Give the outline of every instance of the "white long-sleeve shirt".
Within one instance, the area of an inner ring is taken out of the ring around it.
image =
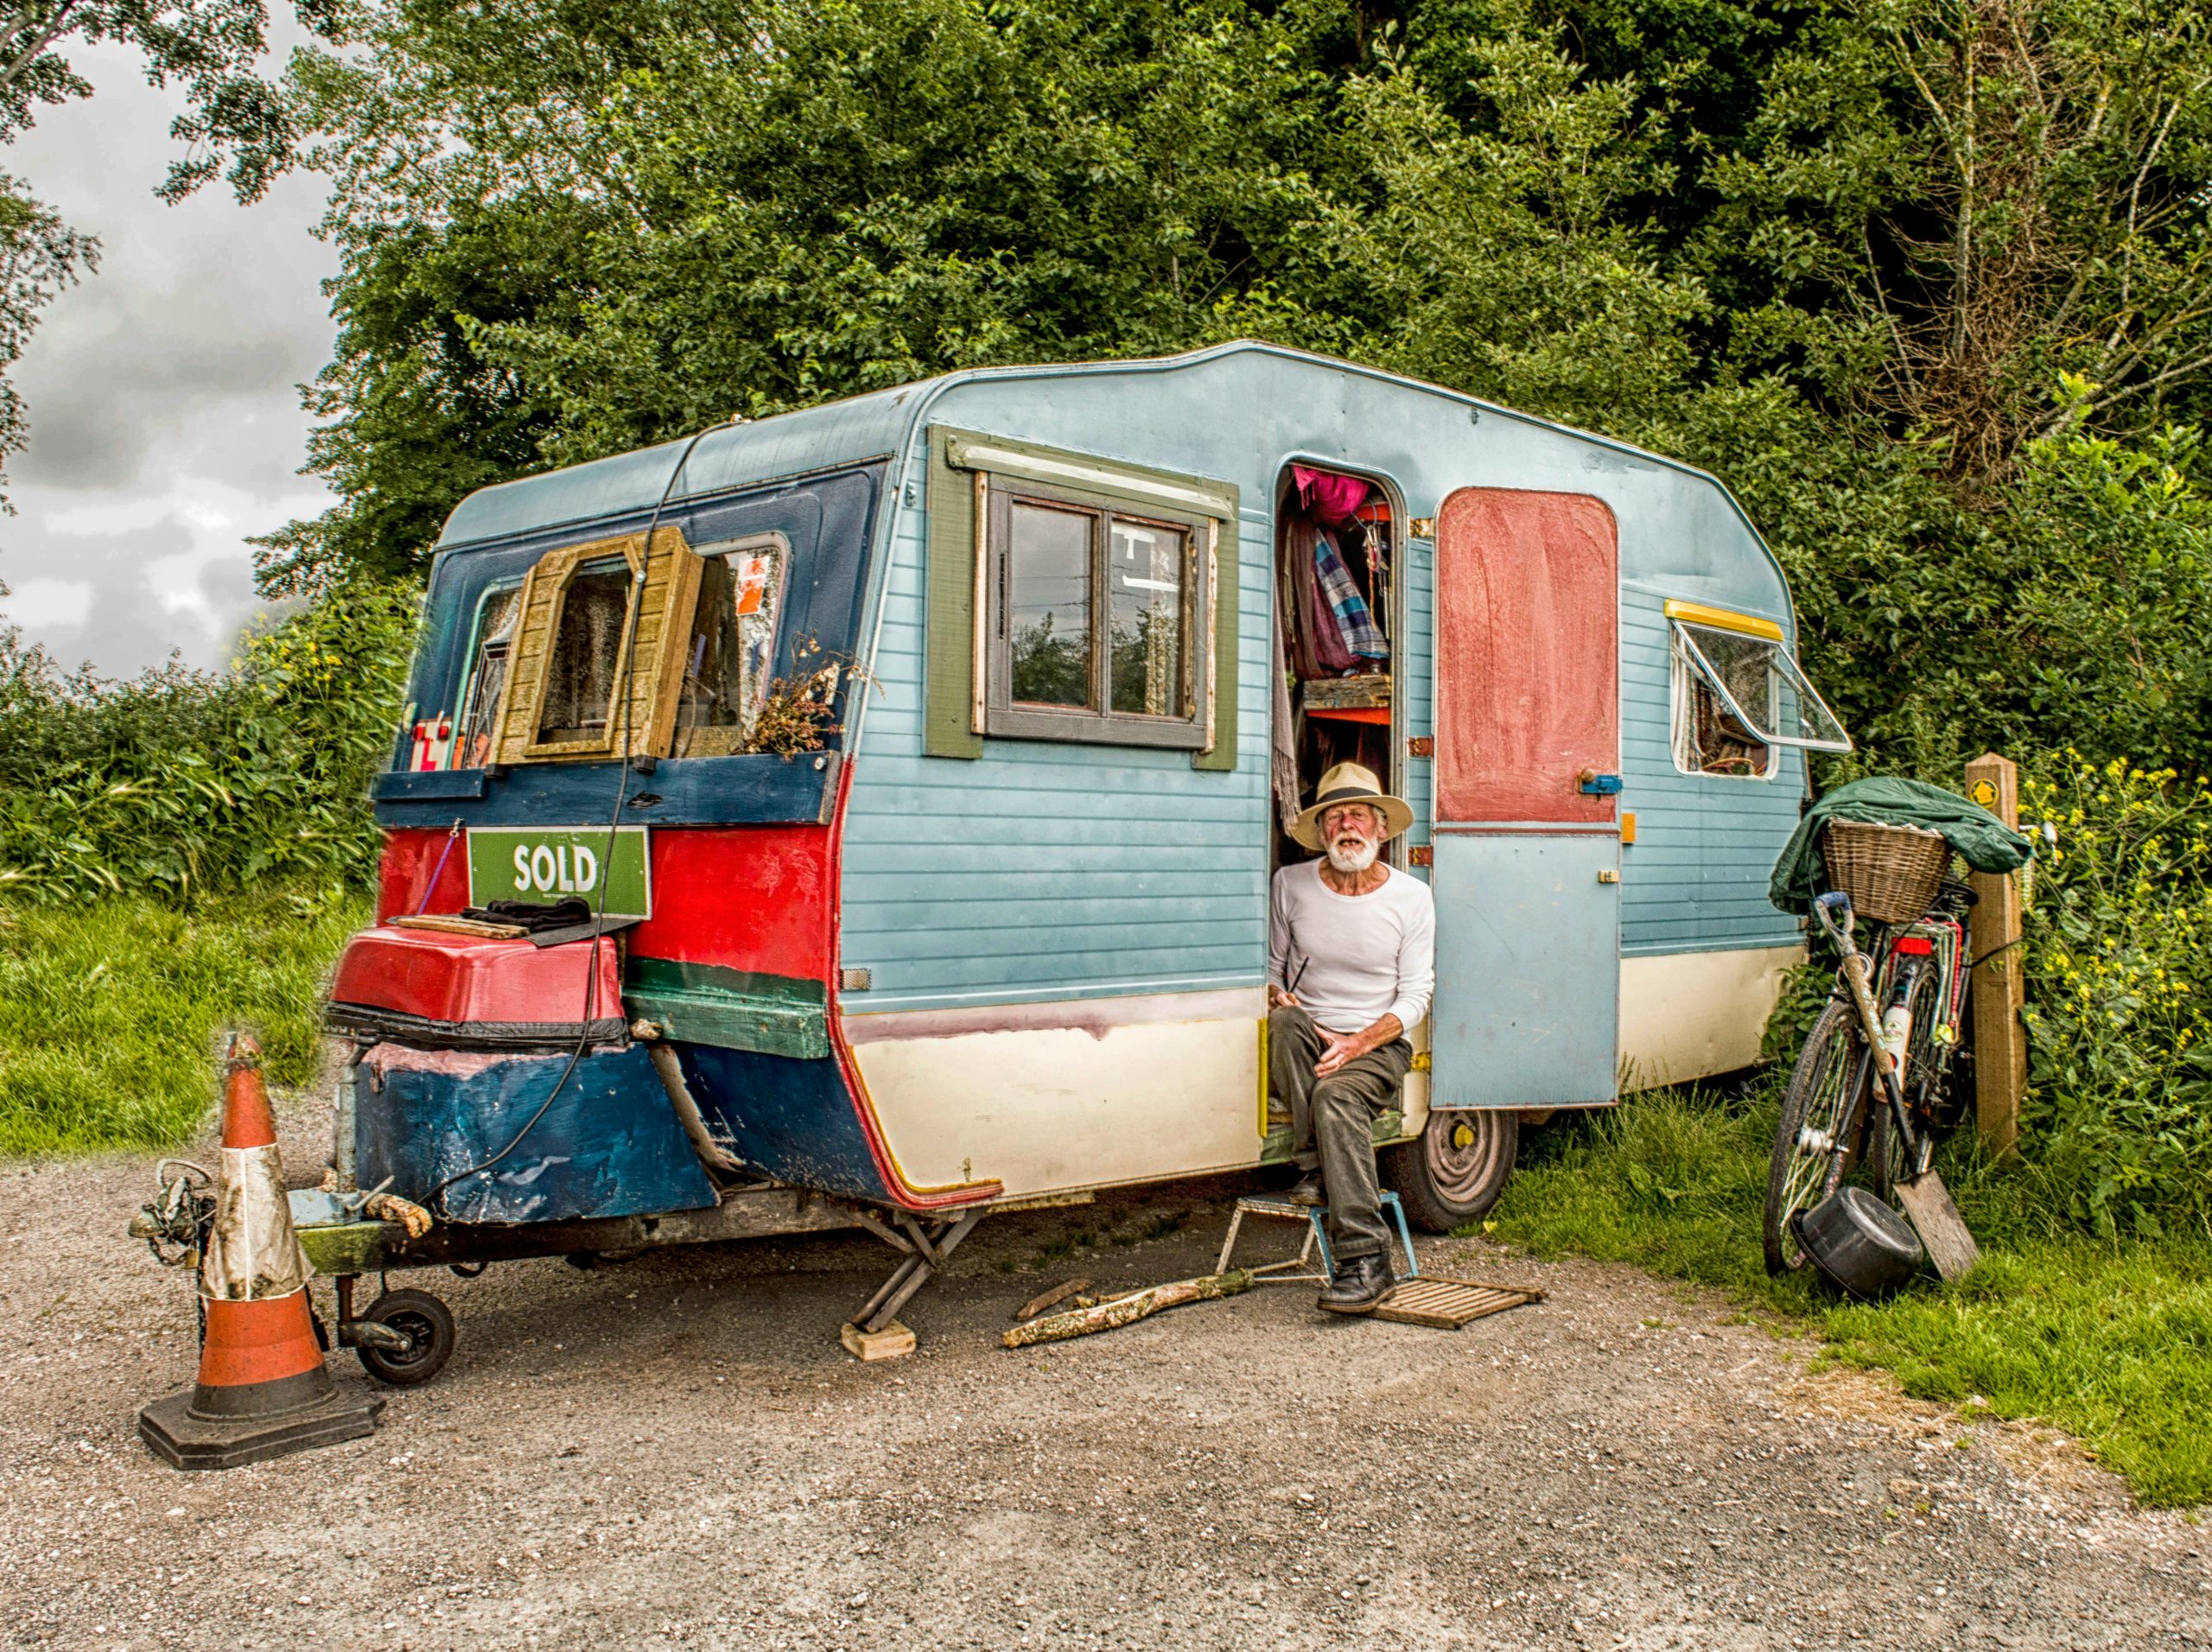
[[[1319,1026],[1337,1033],[1358,1033],[1387,1014],[1395,1014],[1408,1034],[1428,1011],[1434,987],[1434,914],[1432,892],[1422,880],[1391,867],[1382,886],[1362,896],[1344,896],[1328,887],[1320,876],[1321,861],[1283,867],[1274,879],[1269,928],[1269,980],[1277,986],[1290,987]]]

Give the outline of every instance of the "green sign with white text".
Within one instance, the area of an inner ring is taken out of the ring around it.
[[[600,911],[603,886],[605,916],[645,918],[652,914],[647,828],[626,826],[612,832],[604,827],[572,829],[494,828],[467,829],[470,905],[480,907],[499,899],[545,905],[578,896]]]

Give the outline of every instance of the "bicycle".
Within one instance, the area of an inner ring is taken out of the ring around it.
[[[1855,1176],[1883,1204],[1897,1204],[1897,1186],[1926,1172],[1936,1141],[1957,1124],[1969,1089],[1955,1081],[1965,1042],[1972,889],[1944,876],[1917,916],[1900,924],[1869,918],[1868,945],[1862,950],[1854,934],[1858,918],[1849,893],[1834,889],[1814,900],[1814,918],[1840,953],[1835,987],[1801,1048],[1785,1096],[1770,1164],[1763,1222],[1766,1269],[1777,1276],[1808,1265],[1796,1222]]]

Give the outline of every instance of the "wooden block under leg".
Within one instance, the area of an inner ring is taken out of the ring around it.
[[[848,1351],[864,1363],[900,1357],[913,1352],[918,1344],[915,1333],[900,1323],[893,1320],[879,1331],[867,1331],[849,1322],[841,1326],[840,1339]]]

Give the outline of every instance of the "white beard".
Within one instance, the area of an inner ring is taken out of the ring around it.
[[[1331,867],[1343,875],[1356,875],[1363,874],[1373,866],[1379,855],[1381,846],[1377,842],[1363,842],[1361,848],[1355,851],[1346,852],[1332,844],[1326,848],[1326,856]]]

